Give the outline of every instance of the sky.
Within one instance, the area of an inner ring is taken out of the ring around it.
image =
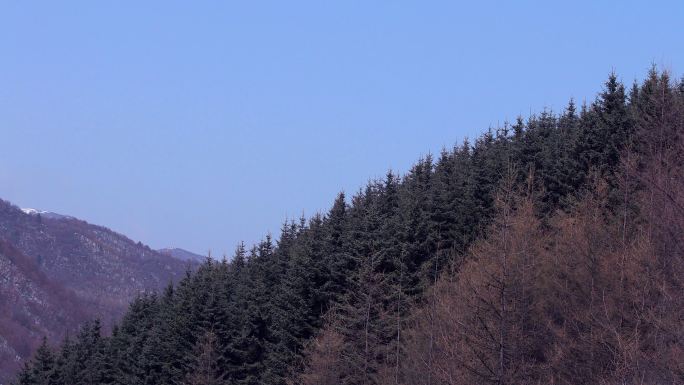
[[[683,1],[465,1],[24,1],[0,1],[0,197],[17,205],[67,214],[108,227],[155,248],[174,246],[200,253],[231,254],[239,241],[256,242],[269,232],[277,235],[283,220],[327,210],[340,190],[352,195],[371,179],[381,177],[390,169],[403,174],[421,155],[433,154],[493,127],[547,108],[560,112],[571,98],[592,101],[612,69],[626,84],[642,78],[653,63],[680,76],[684,71]]]

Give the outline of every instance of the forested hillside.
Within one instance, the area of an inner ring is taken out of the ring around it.
[[[104,227],[92,225],[75,218],[49,213],[26,212],[7,202],[0,199],[0,384],[13,377],[21,367],[22,362],[30,358],[44,337],[54,340],[77,331],[80,324],[89,319],[99,317],[107,331],[124,314],[129,303],[141,292],[162,290],[169,281],[182,279],[189,263],[154,251]]]
[[[37,265],[34,259],[23,254],[8,242],[0,239],[0,383],[9,378],[20,369],[22,360],[29,358],[40,342],[41,335],[56,338],[62,337],[65,329],[76,329],[80,323],[97,315],[86,302],[62,285],[50,279]]]
[[[548,111],[488,131],[473,142],[465,142],[439,154],[419,160],[405,176],[389,172],[384,180],[374,181],[352,196],[339,195],[327,213],[284,224],[278,240],[268,237],[250,249],[241,244],[230,261],[210,261],[164,292],[138,297],[111,335],[102,335],[98,322],[87,323],[79,334],[61,342],[48,340],[17,379],[18,384],[400,384],[589,384],[684,383],[684,219],[684,83],[653,69],[642,83],[626,87],[612,74],[593,103],[577,106],[572,100],[560,114]]]

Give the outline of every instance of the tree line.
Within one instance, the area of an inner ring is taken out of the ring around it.
[[[682,234],[684,198],[683,169],[684,81],[673,81],[668,73],[652,69],[644,81],[627,88],[612,73],[594,102],[578,106],[571,100],[561,114],[547,111],[489,130],[475,140],[419,160],[403,177],[389,171],[384,179],[372,181],[350,198],[340,193],[327,213],[284,223],[277,241],[268,236],[250,249],[241,243],[230,260],[208,261],[162,293],[141,295],[109,336],[103,334],[97,320],[84,325],[80,332],[55,348],[46,340],[17,378],[17,384],[449,384],[586,383],[674,383],[684,381]]]

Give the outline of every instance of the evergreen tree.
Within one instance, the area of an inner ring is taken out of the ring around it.
[[[44,337],[40,346],[36,352],[33,363],[31,377],[36,384],[47,385],[51,385],[56,383],[56,359],[54,354],[47,344],[47,339]]]

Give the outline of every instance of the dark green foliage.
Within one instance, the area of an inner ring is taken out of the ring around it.
[[[41,345],[36,352],[32,367],[26,367],[19,377],[19,385],[32,384],[56,384],[58,380],[57,364],[54,352],[48,347],[46,338],[44,338]]]
[[[230,262],[210,260],[160,295],[148,294],[136,299],[110,337],[102,338],[98,322],[86,324],[75,340],[66,340],[58,352],[51,351],[45,342],[18,378],[19,384],[117,384],[134,385],[169,384],[204,384],[281,385],[300,365],[305,345],[327,321],[342,338],[346,372],[340,375],[341,383],[376,383],[379,368],[397,366],[401,359],[400,340],[413,304],[446,267],[457,269],[468,247],[489,223],[493,210],[493,196],[504,175],[515,169],[523,182],[533,174],[542,216],[567,207],[581,190],[593,171],[614,185],[619,182],[613,175],[626,147],[646,153],[658,153],[682,127],[682,123],[666,113],[674,104],[684,105],[684,85],[673,86],[667,76],[654,70],[642,85],[633,87],[629,95],[613,73],[596,101],[578,111],[572,100],[560,116],[548,111],[486,133],[471,143],[467,141],[451,150],[444,150],[434,162],[430,155],[421,160],[402,178],[390,171],[382,181],[373,181],[349,200],[340,193],[328,213],[297,222],[286,222],[276,243],[269,236],[249,251],[240,244]],[[640,135],[656,135],[660,148],[642,148],[635,128],[640,127]]]

